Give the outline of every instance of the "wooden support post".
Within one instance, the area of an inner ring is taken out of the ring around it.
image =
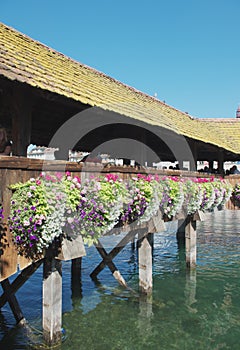
[[[81,271],[82,257],[80,257],[72,260],[71,273],[71,281],[72,293],[72,297],[81,297],[82,295],[81,275]]]
[[[190,216],[188,216],[186,220],[185,235],[186,256],[186,265],[191,268],[196,267],[196,243],[197,245],[196,238],[197,238],[196,233],[196,220],[195,220]]]
[[[139,275],[139,288],[141,293],[146,294],[151,294],[152,290],[152,241],[153,243],[152,237],[153,233],[147,233],[147,234],[139,239],[138,250]]]
[[[185,219],[179,219],[178,222],[177,234],[176,234],[177,236],[178,244],[181,245],[185,244],[185,232],[186,222],[185,220],[187,219],[183,218]]]
[[[224,175],[224,159],[223,152],[224,151],[220,150],[218,152],[218,170],[219,174]]]
[[[197,169],[197,142],[194,140],[189,140],[189,142],[191,149],[192,154],[192,158],[193,159],[189,160],[189,170],[192,171],[196,171]]]
[[[33,98],[30,92],[30,90],[26,87],[19,88],[15,87],[12,92],[12,106],[11,104],[12,112],[12,127],[13,149],[13,154],[20,156],[27,156],[27,147],[31,141],[32,110]]]
[[[49,249],[44,260],[43,273],[43,337],[45,342],[50,346],[61,342],[62,334],[62,269],[62,264],[60,260],[56,259]]]

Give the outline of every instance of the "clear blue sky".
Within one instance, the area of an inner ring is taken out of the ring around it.
[[[157,97],[172,106],[197,117],[235,117],[235,113],[240,101],[240,0],[93,0],[1,0],[0,15],[0,21],[61,52],[85,64],[95,68],[129,85],[150,95],[157,93]]]

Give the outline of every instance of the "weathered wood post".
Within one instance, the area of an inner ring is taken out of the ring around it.
[[[71,284],[72,294],[72,298],[78,298],[82,296],[82,292],[81,273],[82,261],[82,257],[78,258],[72,259],[71,264]]]
[[[43,329],[43,338],[47,345],[51,346],[61,342],[62,334],[62,264],[61,260],[55,259],[54,249],[49,248],[46,253],[44,260],[43,271],[43,315],[42,319]]]
[[[196,247],[197,243],[196,241],[197,237],[196,232],[196,220],[194,220],[193,216],[191,216],[189,215],[186,220],[185,233],[185,239],[186,259],[186,263],[187,267],[193,268],[196,267]]]
[[[153,238],[153,234],[151,233],[147,233],[146,231],[145,235],[138,235],[140,236],[138,242],[138,253],[139,275],[139,288],[141,293],[149,295],[152,291],[152,252]]]
[[[179,247],[181,246],[185,246],[185,232],[186,222],[184,217],[184,219],[180,218],[182,219],[178,219],[178,224],[176,236],[177,236],[178,245]]]

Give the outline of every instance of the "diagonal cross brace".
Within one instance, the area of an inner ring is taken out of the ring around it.
[[[135,236],[138,233],[140,237],[142,237],[147,233],[146,229],[143,229],[139,228],[141,229],[136,229],[129,231],[117,245],[108,253],[107,253],[105,249],[99,240],[97,244],[95,244],[95,246],[99,253],[102,257],[103,259],[90,275],[93,279],[107,266],[108,266],[114,277],[118,280],[120,284],[126,287],[127,285],[116,266],[112,261],[121,251]]]
[[[0,300],[0,309],[4,306],[7,301],[8,303],[8,298],[10,294],[15,294],[18,290],[32,275],[39,267],[42,264],[43,260],[38,260],[23,270],[22,271],[10,285],[9,281],[8,284],[4,283],[5,280],[2,281],[1,284],[3,288],[4,293],[1,295]],[[5,284],[5,289],[4,287]]]

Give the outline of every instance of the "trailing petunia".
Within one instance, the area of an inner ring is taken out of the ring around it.
[[[233,189],[232,196],[234,200],[236,205],[240,206],[240,183],[237,183],[234,187]]]
[[[125,185],[119,179],[107,176],[96,179],[87,179],[84,183],[81,190],[81,197],[76,213],[79,223],[78,230],[81,234],[85,243],[90,245],[103,235],[112,229],[118,222],[121,213],[123,209],[123,204],[126,193]]]
[[[0,222],[4,217],[3,212],[3,208],[1,204],[0,205]]]
[[[183,181],[183,187],[184,197],[183,208],[184,212],[188,215],[194,214],[198,209],[199,211],[203,198],[204,190],[200,183],[199,183],[194,179],[187,179]]]
[[[184,199],[183,186],[182,182],[176,177],[162,177],[161,182],[163,190],[163,194],[162,199],[160,203],[160,208],[163,214],[163,216],[170,218],[174,217],[181,209],[183,204]]]
[[[214,200],[215,202],[216,195],[213,183],[209,181],[207,182],[203,182],[202,181],[201,186],[203,189],[203,196],[202,201],[200,206],[200,210],[204,212],[207,212],[213,209],[214,205]]]
[[[25,183],[19,183],[11,186],[13,193],[11,203],[11,209],[9,219],[9,226],[12,233],[14,241],[20,253],[29,257],[35,257],[43,253],[44,249],[48,247],[54,240],[62,235],[65,224],[68,211],[74,208],[70,205],[73,200],[69,199],[66,182],[67,180],[59,173],[43,173],[37,178],[32,178]]]
[[[232,188],[229,182],[222,179],[206,178],[191,178],[185,179],[178,177],[162,177],[139,174],[124,182],[115,174],[108,174],[98,177],[92,177],[81,183],[79,177],[71,175],[71,173],[48,173],[42,173],[37,179],[33,178],[24,183],[20,183],[10,186],[13,192],[9,220],[9,226],[20,254],[30,257],[40,256],[50,244],[55,241],[61,242],[63,237],[73,238],[80,234],[83,238],[84,242],[90,245],[109,232],[114,226],[135,223],[139,224],[149,221],[160,210],[162,216],[169,219],[173,218],[183,209],[188,216],[199,210],[206,212],[222,207],[231,196]],[[240,186],[235,186],[235,197],[240,199]],[[3,211],[0,205],[0,219],[3,218]]]

